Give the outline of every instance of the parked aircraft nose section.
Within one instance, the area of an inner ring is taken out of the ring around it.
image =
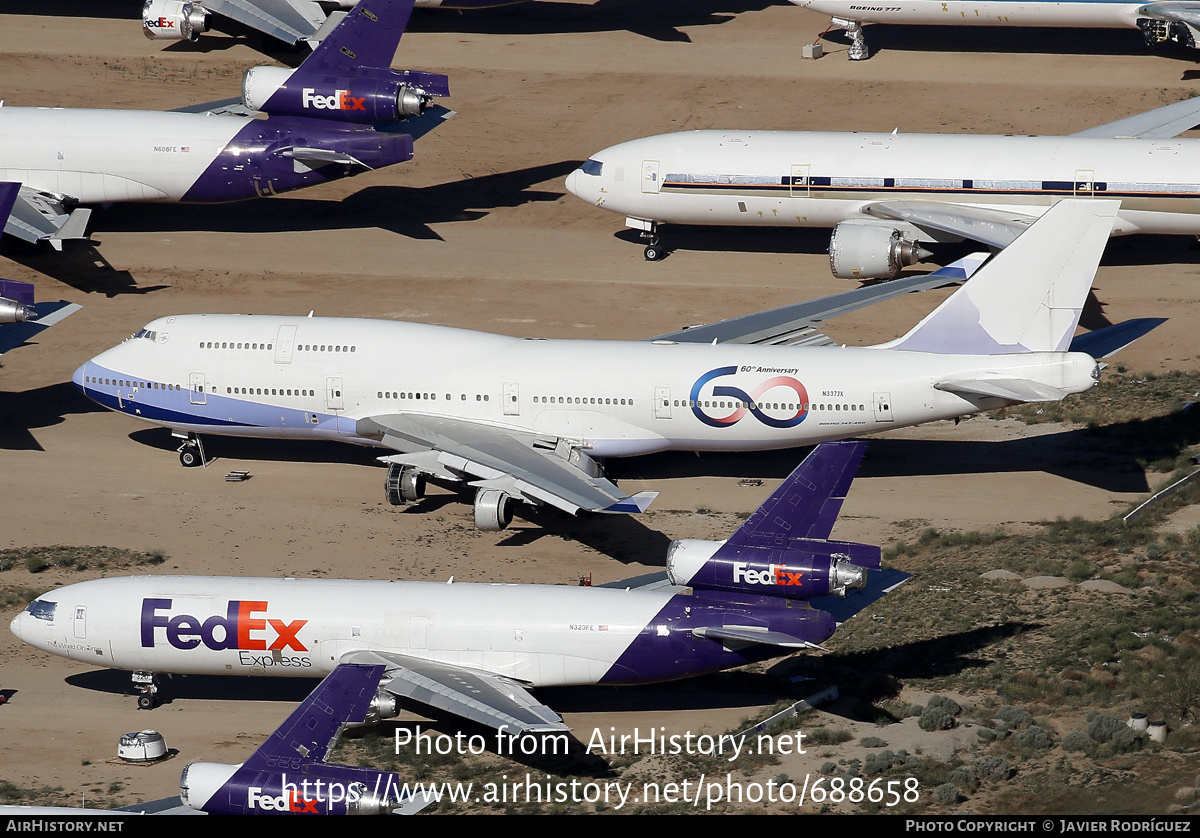
[[[604,163],[599,159],[591,158],[567,176],[565,184],[568,191],[577,197],[588,202],[602,204],[605,191],[603,184]]]
[[[10,622],[10,629],[14,635],[28,645],[45,650],[49,648],[49,633],[54,627],[57,608],[57,603],[39,598],[31,603]]]
[[[86,393],[85,385],[88,368],[92,362],[88,361],[78,367],[74,372],[72,376],[72,382],[80,391]]]

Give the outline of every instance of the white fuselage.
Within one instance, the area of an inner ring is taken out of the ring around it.
[[[982,2],[955,0],[893,0],[875,3],[858,0],[790,0],[796,5],[835,17],[865,23],[884,23],[938,25],[979,25],[1090,28],[1137,28],[1137,18],[1148,16],[1137,11],[1148,3],[1137,0],[1072,0],[1068,2],[1027,2],[1023,0],[986,0]]]
[[[65,196],[84,204],[130,201],[180,201],[233,138],[251,120],[243,117],[167,112],[47,108],[24,108],[0,106],[0,180],[17,182],[36,191]]]
[[[221,675],[322,676],[334,670],[343,654],[365,650],[389,652],[500,675],[534,686],[597,683],[670,601],[674,593],[558,586],[453,583],[150,576],[94,580],[69,586],[38,598],[55,604],[51,607],[24,611],[11,622],[13,633],[30,646],[93,665],[127,670]]]
[[[934,201],[1005,210],[1036,218],[1061,199],[1073,197],[1117,198],[1122,202],[1113,235],[1139,233],[1200,235],[1200,139],[1158,140],[927,134],[880,134],[704,130],[646,137],[606,148],[566,178],[569,191],[598,207],[628,216],[630,226],[645,227],[641,222],[729,225],[831,227],[845,220],[865,218],[863,207],[876,202]]]
[[[1094,359],[1082,353],[1044,352],[989,355],[954,355],[864,347],[789,347],[526,339],[427,325],[378,320],[234,315],[190,315],[157,319],[130,339],[79,367],[73,380],[91,399],[140,419],[182,431],[252,437],[331,438],[364,444],[379,444],[359,433],[357,421],[394,414],[462,419],[516,432],[564,439],[598,457],[632,456],[666,450],[767,450],[838,439],[967,414],[1003,404],[1000,399],[937,390],[938,382],[983,377],[1028,379],[1065,394],[1087,390],[1094,382]]]

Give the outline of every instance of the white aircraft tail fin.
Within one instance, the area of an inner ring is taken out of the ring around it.
[[[1121,203],[1115,200],[1067,199],[1060,201],[907,334],[878,348],[949,354],[973,354],[990,355],[1040,351],[1067,351]]]

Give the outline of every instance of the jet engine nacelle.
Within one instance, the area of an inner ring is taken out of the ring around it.
[[[812,539],[790,539],[785,549],[753,546],[730,546],[722,542],[685,539],[674,541],[669,547],[666,565],[669,579],[674,585],[689,586],[694,589],[781,597],[791,599],[807,599],[831,594],[844,595],[847,590],[866,586],[866,570],[881,567],[881,549],[872,545]]]
[[[837,277],[847,279],[895,278],[904,267],[912,265],[931,255],[893,223],[864,219],[837,223],[832,234],[829,247],[831,271]]]
[[[208,10],[198,3],[186,2],[182,0],[146,0],[143,9],[143,33],[149,39],[182,40],[196,41],[201,33],[208,31]]]
[[[367,124],[390,123],[421,114],[434,96],[449,96],[447,75],[410,71],[397,71],[381,68],[362,68],[352,77],[338,77],[305,73],[277,67],[255,67],[247,70],[243,78],[243,102],[248,108],[274,115],[297,116]]]
[[[0,297],[0,324],[7,324],[18,323],[27,321],[33,312],[27,307],[14,301]]]
[[[512,513],[512,498],[507,493],[494,489],[479,489],[476,495],[474,507],[474,521],[477,528],[483,531],[500,531],[505,529],[511,521]]]
[[[182,773],[180,784],[180,801],[188,807],[213,814],[328,814],[332,815],[389,814],[402,806],[399,778],[397,774],[347,766],[308,763],[298,756],[293,760],[277,761],[278,770],[244,769],[242,765],[210,763],[190,763]]]

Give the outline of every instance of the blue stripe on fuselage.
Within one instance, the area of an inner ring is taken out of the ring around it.
[[[96,383],[87,379],[134,380],[132,376],[88,362],[79,368],[73,377],[74,384],[90,399],[110,409],[165,426],[211,427],[214,433],[220,433],[220,428],[257,428],[286,430],[290,432],[310,432],[315,436],[338,435],[337,416],[253,401],[246,397],[221,396],[210,392],[203,393],[207,404],[192,404],[192,392],[182,385],[177,389],[144,388],[145,378],[137,377],[138,387]]]

